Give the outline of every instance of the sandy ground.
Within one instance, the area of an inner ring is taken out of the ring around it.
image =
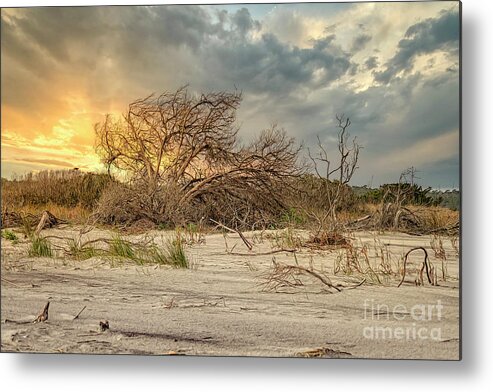
[[[401,287],[397,288],[398,276],[392,277],[382,285],[370,284],[369,280],[357,288],[328,293],[316,279],[302,278],[304,285],[285,292],[264,292],[261,287],[262,277],[272,266],[273,257],[277,262],[295,264],[294,255],[289,253],[260,256],[239,256],[226,253],[225,237],[221,234],[206,235],[205,243],[188,246],[187,253],[193,264],[193,269],[174,269],[163,266],[140,266],[130,262],[112,261],[96,258],[80,261],[63,258],[31,258],[27,256],[27,244],[24,240],[14,246],[9,240],[2,240],[1,322],[1,351],[119,354],[246,356],[265,356],[286,357],[303,355],[342,358],[382,358],[459,359],[459,270],[457,253],[447,238],[443,243],[447,258],[448,278],[437,286],[415,287],[413,271]],[[440,266],[431,249],[429,236],[414,237],[403,234],[356,233],[354,243],[387,248],[396,267],[405,251],[415,246],[424,246],[429,250],[432,263]],[[342,250],[316,251],[304,249],[295,256],[300,265],[322,269],[330,275],[333,283],[349,286],[362,280],[361,276],[333,275],[334,262]],[[47,301],[51,302],[48,322],[33,324],[33,320]],[[248,251],[239,239],[230,234],[227,238],[228,249],[244,253]],[[74,236],[74,228],[43,230],[44,235]],[[272,241],[265,240],[255,245],[255,252],[272,251]],[[150,232],[157,243],[164,240],[164,232]],[[100,332],[99,322],[109,320],[110,330]],[[111,236],[111,232],[93,231],[88,236]],[[417,251],[412,260],[411,269],[423,258]],[[258,237],[258,233],[246,233],[248,238]],[[138,240],[143,236],[128,236],[129,240]],[[74,316],[84,307],[84,311],[74,321]]]

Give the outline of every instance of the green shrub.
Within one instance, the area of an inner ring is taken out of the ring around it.
[[[3,238],[17,243],[18,239],[17,235],[13,232],[9,230],[4,230],[3,232],[2,230],[1,237]]]

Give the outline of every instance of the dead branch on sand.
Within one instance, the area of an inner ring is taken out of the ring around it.
[[[285,252],[290,253],[294,253],[298,250],[296,249],[286,249],[282,248],[284,249],[279,249],[270,251],[268,252],[250,253],[246,253],[228,252],[229,255],[242,256],[252,257],[253,256],[263,256],[270,255],[278,253],[283,253]]]
[[[423,276],[423,271],[426,270],[427,279],[430,284],[434,285],[430,276],[430,264],[428,258],[428,254],[427,250],[423,247],[416,247],[411,249],[405,254],[404,258],[403,269],[403,273],[402,278],[400,282],[397,287],[400,287],[404,281],[405,277],[406,277],[407,267],[407,263],[409,254],[417,250],[422,250],[424,253],[424,260],[421,267],[420,272],[420,281],[422,282],[423,281],[422,274]]]
[[[307,275],[315,278],[330,290],[333,289],[340,292],[341,288],[334,286],[328,277],[323,275],[323,273],[297,265],[290,265],[278,263],[273,258],[273,268],[261,277],[265,281],[260,285],[263,286],[262,291],[272,291],[276,292],[282,288],[296,288],[304,285],[299,277],[303,275]]]
[[[47,210],[44,210],[42,214],[36,229],[34,233],[37,237],[43,228],[48,227],[50,228],[59,224],[60,223],[65,222],[55,217],[52,213]]]
[[[34,323],[44,322],[48,320],[48,311],[50,303],[49,301],[48,301],[41,312],[35,319],[33,322]]]
[[[238,234],[244,243],[250,251],[253,249],[253,244],[248,240],[246,238],[241,231],[237,229],[233,229],[228,227],[221,223],[216,221],[211,218],[210,221],[216,224],[218,226],[216,227],[221,227],[226,230],[233,233]]]
[[[72,321],[76,320],[77,319],[78,319],[81,314],[86,308],[86,306],[84,306],[77,314],[73,319]]]

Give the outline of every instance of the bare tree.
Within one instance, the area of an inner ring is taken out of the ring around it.
[[[310,215],[315,218],[319,225],[317,235],[324,229],[330,231],[334,231],[341,227],[337,217],[337,212],[344,201],[344,196],[348,188],[348,184],[356,171],[361,147],[357,142],[355,138],[351,139],[348,130],[351,124],[350,119],[342,115],[336,115],[338,134],[338,140],[337,144],[338,152],[338,156],[333,165],[327,149],[323,144],[320,138],[317,135],[318,145],[318,150],[315,156],[308,149],[308,153],[313,165],[314,170],[317,176],[321,181],[317,182],[322,186],[321,192],[326,198],[326,203],[328,207],[322,216],[312,213]]]
[[[165,188],[176,200],[176,205],[183,205],[198,201],[212,202],[217,199],[246,202],[255,198],[260,198],[269,203],[279,203],[280,195],[276,186],[283,178],[298,174],[297,161],[299,149],[291,138],[287,137],[284,131],[276,126],[264,131],[249,145],[239,145],[237,135],[238,129],[235,125],[236,113],[241,101],[241,92],[232,93],[222,92],[197,95],[189,94],[185,86],[174,93],[163,93],[157,97],[153,95],[133,102],[119,120],[108,115],[103,122],[95,126],[98,152],[109,171],[114,168],[129,174],[133,183],[138,185],[151,198]]]

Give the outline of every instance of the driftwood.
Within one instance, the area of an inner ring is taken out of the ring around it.
[[[41,312],[35,319],[33,322],[34,323],[44,322],[48,320],[48,311],[50,303],[49,301],[48,301]]]
[[[397,287],[400,287],[404,281],[406,276],[407,268],[407,262],[409,254],[417,250],[422,250],[424,253],[424,260],[421,267],[420,274],[422,275],[424,270],[426,270],[427,279],[430,284],[433,284],[430,275],[430,269],[427,250],[423,247],[416,247],[411,249],[405,254],[404,258],[403,269],[403,273],[402,278],[400,282]]]
[[[52,213],[47,210],[45,210],[42,214],[39,222],[37,226],[35,231],[35,235],[39,235],[40,231],[46,227],[50,228],[57,225],[57,224],[61,223],[60,220],[55,217]]]
[[[46,210],[41,213],[41,215],[36,215],[28,213],[21,213],[13,211],[8,211],[6,208],[2,210],[1,219],[1,228],[19,227],[25,225],[26,223],[31,226],[37,225],[35,232],[37,236],[41,230],[46,227],[52,227],[61,224],[67,223],[67,221],[61,219],[56,217],[50,212]]]
[[[2,212],[1,219],[1,229],[5,228],[18,227],[22,226],[26,221],[30,226],[35,225],[39,221],[39,217],[35,215],[29,213],[23,214],[13,211],[9,211],[5,208]]]

